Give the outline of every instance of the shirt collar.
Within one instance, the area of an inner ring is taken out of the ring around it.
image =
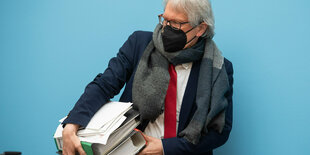
[[[190,70],[192,66],[192,62],[188,62],[190,63],[184,63],[176,66],[176,68],[188,70],[189,68]]]

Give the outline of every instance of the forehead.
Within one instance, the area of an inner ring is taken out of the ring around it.
[[[172,20],[181,22],[188,21],[188,18],[183,8],[180,7],[175,5],[171,4],[171,2],[168,2],[165,8],[164,15],[163,13],[164,18],[168,20]]]

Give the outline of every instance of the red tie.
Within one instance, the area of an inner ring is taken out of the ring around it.
[[[169,68],[170,79],[169,83],[165,100],[164,120],[164,138],[167,138],[176,137],[176,107],[177,89],[177,74],[175,70],[175,67],[171,64],[170,63]]]

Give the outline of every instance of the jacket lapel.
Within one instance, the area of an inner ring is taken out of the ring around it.
[[[197,62],[194,62],[191,70],[187,85],[185,91],[181,107],[180,115],[179,118],[178,133],[182,131],[187,125],[191,119],[196,109],[195,100],[196,99],[197,85],[199,73],[200,65],[200,61],[195,61]]]

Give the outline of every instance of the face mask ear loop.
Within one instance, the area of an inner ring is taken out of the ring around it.
[[[193,38],[186,43],[187,45],[189,43],[197,37],[196,34]]]
[[[189,43],[197,37],[196,34],[192,39],[185,43],[188,44]],[[196,26],[191,29],[185,32],[185,34],[186,34],[191,31],[195,28],[198,26]]]
[[[195,28],[198,26],[196,26],[191,29],[185,32],[186,34],[191,31]]]

